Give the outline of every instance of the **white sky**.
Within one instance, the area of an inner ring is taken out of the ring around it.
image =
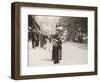
[[[60,17],[48,16],[37,16],[35,17],[38,24],[39,24],[41,29],[47,31],[51,34],[54,34],[56,29],[57,28],[55,28],[58,21],[59,21]]]

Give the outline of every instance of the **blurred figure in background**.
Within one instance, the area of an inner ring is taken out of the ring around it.
[[[32,47],[34,48],[38,46],[39,46],[39,34],[37,30],[35,29],[33,29],[32,32]]]
[[[45,49],[46,49],[46,45],[45,47],[46,43],[46,35],[45,35],[41,33],[40,38],[40,47],[44,48]]]

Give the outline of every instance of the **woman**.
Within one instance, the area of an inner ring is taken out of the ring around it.
[[[61,59],[60,57],[61,53],[60,55],[59,51],[61,48],[60,41],[59,43],[60,39],[58,38],[59,36],[57,33],[55,36],[54,34],[53,45],[52,56],[52,60],[54,60],[54,64],[55,64],[59,63],[59,59]]]

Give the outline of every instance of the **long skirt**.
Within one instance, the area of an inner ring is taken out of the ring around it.
[[[52,61],[53,59],[55,64],[58,63],[59,63],[59,48],[57,47],[53,47],[52,54]]]
[[[63,47],[59,46],[59,51],[58,49],[59,53],[58,51],[59,56],[59,60],[63,59],[62,58],[62,48]]]

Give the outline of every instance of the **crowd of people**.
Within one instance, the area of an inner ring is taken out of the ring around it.
[[[75,31],[77,32],[73,32],[69,33],[68,38],[70,39],[67,39],[73,42],[80,43],[87,44],[88,40],[88,37],[87,33],[80,31]]]
[[[46,39],[48,38],[46,34],[41,33],[40,31],[36,29],[31,29],[33,28],[29,27],[28,37],[29,38],[27,39],[32,41],[32,48],[35,48],[39,46],[40,44],[40,47],[43,47],[43,49],[46,44]]]

